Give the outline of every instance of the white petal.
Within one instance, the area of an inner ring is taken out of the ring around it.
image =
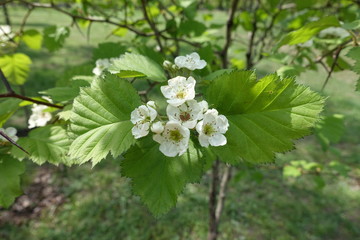
[[[227,142],[227,141],[226,137],[222,134],[216,133],[218,134],[214,134],[211,138],[210,136],[209,141],[210,145],[215,146],[222,146],[226,144]]]
[[[174,61],[175,62],[175,66],[176,65],[180,68],[184,67],[184,64],[186,60],[186,57],[184,56],[180,56],[176,57]]]
[[[149,132],[149,125],[150,125],[147,121],[147,123],[135,125],[132,129],[132,133],[135,138],[136,139],[146,136]]]
[[[153,140],[161,144],[162,143],[164,142],[164,139],[162,135],[160,134],[156,134],[154,135],[153,136]]]
[[[149,101],[146,103],[147,107],[152,107],[150,108],[156,109],[156,105],[154,101]]]
[[[196,68],[197,69],[203,69],[207,64],[205,60],[201,60],[197,63]]]
[[[151,122],[154,121],[157,116],[157,112],[154,108],[150,107],[148,108],[149,110],[150,120]]]
[[[169,104],[166,109],[166,112],[168,117],[170,121],[180,122],[180,113],[179,108]]]
[[[166,156],[170,157],[174,157],[179,153],[177,148],[176,145],[172,144],[169,142],[165,142],[161,144],[159,150]]]
[[[197,123],[196,127],[196,131],[200,134],[202,134],[203,122],[204,121],[201,121]]]
[[[167,100],[168,103],[176,107],[182,104],[187,100],[183,99],[169,99],[171,100]]]
[[[151,127],[151,131],[158,134],[162,133],[164,131],[164,127],[162,122],[158,121],[158,122],[153,123]]]
[[[189,55],[186,56],[190,57],[195,61],[199,61],[200,59],[200,57],[198,53],[194,52]]]
[[[161,86],[161,91],[165,98],[172,98],[173,94],[172,89],[170,86]]]
[[[209,145],[209,138],[208,136],[204,134],[200,134],[199,137],[199,141],[200,145],[204,147],[208,147]]]
[[[193,121],[189,121],[183,122],[183,126],[187,128],[192,129],[196,126],[197,122],[197,120],[191,120]]]
[[[228,130],[229,124],[227,118],[223,115],[219,115],[217,119],[217,124],[216,124],[220,132],[220,133],[224,133]]]
[[[141,118],[137,107],[136,109],[131,112],[131,119],[130,119],[133,124],[135,124],[143,119]]]

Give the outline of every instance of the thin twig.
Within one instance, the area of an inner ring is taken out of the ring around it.
[[[34,99],[21,95],[17,94],[12,88],[3,72],[1,68],[0,69],[0,77],[8,93],[0,94],[0,98],[16,98],[31,102],[56,108],[61,109],[65,106],[63,106],[59,105],[50,103],[49,102],[41,101]]]
[[[220,54],[220,55],[222,62],[222,66],[223,68],[227,68],[228,62],[228,50],[231,44],[232,40],[232,34],[234,23],[234,18],[235,14],[239,1],[240,0],[233,0],[232,5],[230,9],[230,12],[229,17],[227,21],[226,33],[226,37],[225,44]]]
[[[341,51],[343,48],[341,45],[336,51],[333,59],[333,63],[332,64],[329,72],[328,73],[327,78],[326,78],[324,83],[321,89],[321,91],[323,91],[329,80],[334,70],[340,55]]]
[[[256,2],[258,2],[254,10],[253,11],[254,13],[252,23],[252,29],[249,42],[247,54],[246,52],[246,68],[249,69],[254,66],[253,61],[253,55],[254,41],[257,30],[258,30],[257,25],[257,20],[256,13],[260,6],[260,4],[259,0]]]
[[[30,155],[25,149],[18,144],[6,134],[2,131],[0,129],[0,135],[6,139],[12,144],[14,145],[27,154]]]
[[[19,1],[33,7],[38,8],[47,8],[55,10],[64,14],[74,19],[81,19],[91,21],[91,22],[108,23],[119,27],[126,28],[130,31],[134,32],[138,35],[147,37],[152,36],[154,36],[154,34],[149,34],[142,32],[127,24],[122,24],[114,21],[109,18],[99,17],[87,17],[73,14],[64,10],[56,5],[52,3],[51,4],[41,3],[33,3],[28,1],[22,0],[17,0]]]
[[[146,20],[153,31],[158,45],[160,49],[160,52],[164,53],[163,45],[162,45],[160,37],[161,35],[157,28],[155,24],[149,16],[146,8],[147,4],[147,0],[141,0],[142,5],[142,9],[145,20]]]

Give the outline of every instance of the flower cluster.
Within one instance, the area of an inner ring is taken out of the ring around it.
[[[32,113],[29,118],[28,122],[29,126],[29,129],[37,127],[45,126],[49,120],[50,121],[52,118],[52,117],[51,113],[47,111],[49,107],[44,105],[33,104],[32,109]],[[49,102],[52,102],[50,98],[46,97],[42,97]]]
[[[148,135],[150,131],[153,132],[153,140],[160,144],[160,151],[165,155],[169,157],[173,157],[184,154],[188,148],[191,131],[198,137],[200,145],[204,147],[213,146],[221,146],[226,144],[227,140],[224,135],[228,129],[229,125],[226,117],[219,114],[216,109],[209,109],[207,102],[203,100],[199,102],[195,100],[195,90],[196,80],[191,76],[187,78],[182,76],[178,76],[169,80],[167,85],[160,87],[162,93],[167,100],[166,117],[158,115],[156,104],[152,100],[132,111],[131,116],[131,121],[134,125],[132,132],[133,136],[137,139]],[[201,69],[206,66],[206,62],[200,58],[196,52],[192,54],[175,58],[175,64],[177,69],[185,68],[191,71],[197,69]],[[171,66],[171,62],[167,61],[164,64],[165,68]],[[162,120],[167,117],[166,121]]]

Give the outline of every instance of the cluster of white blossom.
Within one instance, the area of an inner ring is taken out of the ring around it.
[[[29,129],[36,127],[46,126],[47,122],[51,120],[52,116],[50,112],[46,111],[48,108],[48,106],[44,105],[33,104],[32,109],[32,113],[29,118],[28,122],[29,126]],[[52,102],[50,98],[46,97],[42,97],[46,100],[50,102]]]
[[[14,127],[9,127],[5,129],[4,128],[0,128],[0,131],[4,133],[15,142],[19,139],[18,138],[16,135],[17,131]],[[0,142],[4,142],[8,141],[7,139],[0,135]]]
[[[14,36],[11,32],[11,27],[8,25],[0,25],[0,42],[4,42],[9,40],[10,39]]]
[[[190,137],[190,131],[193,130],[198,137],[200,145],[204,147],[213,146],[221,146],[226,144],[227,140],[224,135],[228,129],[229,124],[227,118],[219,114],[216,109],[208,109],[208,103],[204,100],[199,102],[195,100],[195,79],[191,76],[187,78],[182,76],[178,76],[169,80],[167,85],[161,87],[161,92],[167,100],[168,105],[166,107],[167,121],[163,121],[164,118],[158,115],[156,104],[152,101],[147,102],[146,105],[142,105],[131,112],[131,121],[134,125],[132,132],[133,136],[137,139],[148,135],[151,130],[154,134],[153,139],[160,144],[160,151],[165,155],[169,157],[173,157],[184,154],[188,148]],[[206,62],[200,59],[200,56],[196,53],[191,53],[190,55],[175,57],[175,65],[177,69],[185,68],[189,70],[201,69],[206,66]],[[170,62],[168,61],[164,62],[164,67],[172,67]]]

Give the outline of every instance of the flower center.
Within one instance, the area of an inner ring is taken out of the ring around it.
[[[205,135],[210,135],[216,132],[216,131],[212,125],[208,124],[206,124],[205,126],[204,124],[203,131]]]
[[[180,130],[175,129],[177,130],[171,130],[169,135],[170,140],[177,142],[181,141],[183,138],[182,134],[178,131]]]
[[[188,121],[190,118],[191,117],[189,113],[187,112],[182,112],[180,115],[180,119],[183,121]]]
[[[182,92],[178,92],[176,95],[177,98],[180,99],[184,99],[186,95],[184,91],[180,91]]]

